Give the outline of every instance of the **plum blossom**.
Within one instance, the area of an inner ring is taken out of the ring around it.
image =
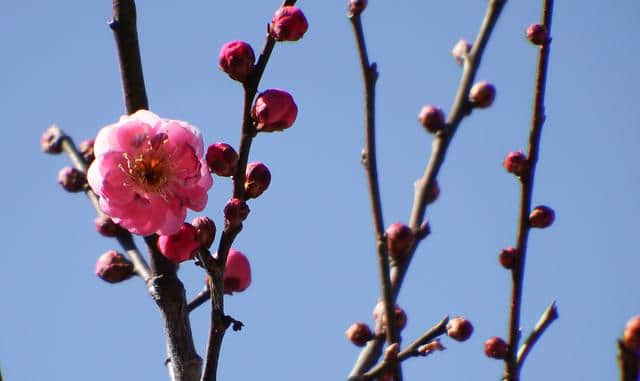
[[[205,162],[203,143],[200,132],[194,127],[183,121],[163,119],[148,110],[140,110],[133,114],[121,117],[120,121],[102,128],[95,139],[94,147],[95,159],[88,171],[88,182],[91,187],[100,197],[100,205],[103,211],[124,228],[135,234],[146,235],[153,233],[168,235],[175,233],[179,230],[186,216],[186,208],[198,211],[204,210],[207,200],[207,190],[214,184]]]

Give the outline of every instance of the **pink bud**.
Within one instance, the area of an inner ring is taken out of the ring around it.
[[[231,198],[227,203],[224,209],[224,214],[225,218],[231,226],[239,226],[247,217],[250,211],[250,210],[247,204],[244,200],[236,198]]]
[[[230,249],[226,261],[226,267],[224,275],[224,294],[231,294],[234,292],[241,292],[247,289],[251,282],[251,271],[249,262],[246,256],[242,253],[234,249]]]
[[[438,181],[434,179],[428,189],[427,188],[426,199],[427,203],[430,204],[436,201],[440,195],[441,189],[440,189]]]
[[[85,174],[81,171],[75,168],[69,167],[64,167],[59,171],[58,176],[58,182],[66,191],[71,192],[79,192],[83,190],[86,184],[86,178]]]
[[[353,324],[347,329],[345,333],[348,340],[358,347],[362,347],[372,338],[372,334],[371,330],[367,324],[360,322]]]
[[[413,246],[415,239],[412,230],[406,225],[400,222],[398,222],[389,226],[386,231],[387,239],[387,247],[391,257],[397,260],[403,259],[409,253]]]
[[[134,275],[134,271],[133,264],[122,255],[114,250],[109,250],[100,256],[96,262],[95,273],[98,277],[107,282],[112,283],[117,283],[128,279]]]
[[[367,4],[367,0],[350,0],[349,3],[349,10],[350,14],[354,15],[358,15],[359,14],[366,8]]]
[[[484,351],[486,355],[491,358],[500,359],[506,359],[509,349],[508,344],[502,339],[498,337],[493,337],[485,341],[484,346]]]
[[[528,169],[528,161],[526,157],[523,152],[517,151],[513,151],[508,153],[503,162],[504,167],[508,172],[520,177],[524,175]]]
[[[253,162],[248,164],[246,169],[244,187],[246,198],[256,198],[262,194],[269,186],[271,179],[271,175],[269,169],[261,162]]]
[[[95,158],[94,149],[94,139],[87,139],[80,143],[79,150],[86,164],[89,165],[92,163]]]
[[[258,95],[252,110],[252,117],[256,125],[257,131],[268,132],[281,131],[292,126],[297,116],[297,106],[293,98],[288,92],[277,89],[269,89]]]
[[[375,332],[377,335],[382,334],[386,331],[386,327],[387,323],[384,304],[382,301],[379,301],[375,307],[372,314],[373,319],[376,323],[375,328]],[[396,305],[393,312],[394,313],[396,330],[398,332],[402,331],[406,327],[407,321],[407,316],[404,310],[400,307]]]
[[[97,232],[103,236],[108,237],[114,237],[124,230],[107,215],[100,215],[94,219],[95,226]]]
[[[478,108],[487,108],[492,105],[496,94],[496,90],[494,86],[488,82],[485,81],[474,84],[470,91],[469,100],[472,106]]]
[[[627,323],[623,335],[623,343],[626,348],[633,351],[640,352],[640,315],[631,318]]]
[[[219,53],[219,67],[233,79],[238,81],[243,82],[252,74],[255,58],[254,52],[252,48],[248,43],[241,41],[232,41],[222,46]]]
[[[214,240],[216,232],[216,227],[214,221],[209,218],[205,216],[201,216],[193,219],[191,224],[194,228],[195,226],[197,238],[201,248],[208,249],[212,244]]]
[[[237,167],[238,159],[238,155],[231,145],[221,142],[217,142],[208,147],[206,155],[206,159],[210,172],[214,173],[219,176],[229,177],[234,175]]]
[[[432,105],[425,105],[421,110],[418,117],[420,123],[428,132],[433,133],[443,129],[445,126],[445,117],[443,111],[439,108]]]
[[[298,8],[294,6],[285,6],[278,9],[273,16],[269,29],[270,34],[276,41],[297,41],[304,35],[308,28],[308,23],[302,11]]]
[[[176,234],[169,235],[160,235],[158,239],[157,245],[161,253],[168,259],[175,263],[179,263],[191,259],[195,256],[195,251],[200,248],[200,243],[198,239],[196,228],[192,225],[184,222]]]
[[[449,321],[446,327],[448,336],[455,340],[462,342],[467,340],[471,336],[473,332],[473,325],[466,319],[462,317],[455,317]]]
[[[516,263],[518,256],[518,252],[516,248],[512,247],[508,247],[501,250],[499,257],[499,261],[502,266],[506,269],[513,269]]]
[[[546,28],[540,24],[534,23],[529,26],[526,31],[526,37],[532,44],[537,45],[545,45],[548,41],[548,36]]]
[[[461,65],[464,61],[464,59],[468,54],[472,47],[470,43],[464,39],[460,39],[453,48],[451,52],[456,62]]]
[[[555,212],[551,208],[541,205],[534,208],[531,212],[529,216],[529,221],[531,226],[537,228],[546,228],[552,225],[554,221],[555,217]]]
[[[58,126],[52,125],[42,134],[40,141],[42,151],[49,154],[58,154],[62,152],[62,147],[63,133]]]

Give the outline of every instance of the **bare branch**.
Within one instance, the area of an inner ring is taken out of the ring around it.
[[[558,318],[558,313],[555,301],[553,301],[544,312],[531,333],[525,340],[523,344],[520,348],[517,355],[517,366],[521,368],[527,356],[533,347],[545,331],[552,323],[552,322]]]

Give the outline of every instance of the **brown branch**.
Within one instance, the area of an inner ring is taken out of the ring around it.
[[[620,370],[620,381],[637,381],[640,376],[640,358],[636,352],[625,347],[624,343],[620,340],[618,340],[618,353],[617,357]]]
[[[552,323],[552,322],[559,317],[556,305],[554,300],[547,308],[544,312],[531,333],[525,340],[523,344],[520,348],[517,354],[517,366],[521,368],[527,356],[533,347],[545,331]]]
[[[397,355],[397,360],[393,362],[383,361],[379,363],[368,371],[360,376],[350,377],[348,381],[362,381],[375,379],[386,371],[392,366],[406,360],[408,358],[420,355],[418,348],[423,345],[428,343],[447,332],[446,326],[449,320],[448,316],[447,316],[417,339]]]
[[[211,313],[211,323],[202,377],[202,381],[215,381],[217,377],[217,369],[222,341],[228,324],[225,324],[224,305],[224,287],[223,280],[227,255],[236,236],[242,230],[242,225],[235,227],[226,225],[221,235],[216,258],[211,257],[208,252],[201,252],[199,256],[212,280],[210,296],[212,308]],[[275,39],[267,31],[265,44],[251,75],[243,85],[244,89],[244,96],[241,135],[236,173],[233,177],[233,197],[246,200],[244,192],[244,178],[249,155],[252,142],[257,133],[251,115],[251,108],[266,66],[276,43]],[[285,0],[281,6],[294,5],[297,0]]]
[[[377,167],[375,139],[375,87],[378,76],[376,64],[369,61],[360,14],[349,14],[349,16],[356,39],[365,88],[365,115],[364,119],[365,133],[365,144],[361,158],[367,177],[374,228],[381,291],[387,325],[385,329],[387,342],[391,344],[399,341],[396,329],[394,309],[394,300],[391,294],[390,265],[385,236]],[[398,381],[402,380],[401,366],[397,366],[395,372],[397,376],[393,377]]]
[[[550,38],[540,48],[538,59],[532,120],[528,151],[528,169],[521,178],[521,191],[519,225],[517,243],[518,259],[512,271],[512,289],[509,328],[509,344],[510,352],[505,362],[505,380],[510,381],[518,381],[520,369],[517,362],[516,351],[520,337],[520,319],[524,274],[528,236],[530,228],[529,219],[536,166],[537,162],[541,133],[545,118],[544,101],[547,71],[550,48]],[[550,36],[553,6],[553,0],[544,0],[543,15],[543,25]]]
[[[490,0],[478,34],[471,50],[465,58],[462,74],[454,102],[447,121],[447,127],[436,135],[432,147],[431,155],[422,177],[416,181],[414,198],[409,225],[414,231],[419,230],[424,221],[429,190],[435,180],[445,158],[449,144],[453,138],[460,122],[469,113],[470,109],[467,97],[473,83],[489,38],[507,0]],[[361,374],[366,371],[379,357],[382,352],[383,339],[375,338],[362,351],[351,372],[351,376]],[[395,263],[391,268],[391,285],[392,299],[396,299],[414,254],[421,239],[426,236],[417,237],[415,245],[403,263]]]
[[[206,288],[203,290],[195,296],[192,300],[187,303],[187,312],[190,313],[194,310],[196,309],[210,299],[210,292],[209,288]]]

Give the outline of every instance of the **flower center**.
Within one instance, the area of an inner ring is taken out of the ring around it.
[[[127,168],[121,168],[131,179],[139,187],[147,193],[164,193],[164,189],[169,180],[171,166],[168,154],[162,150],[162,146],[167,142],[167,138],[166,134],[159,134],[151,138],[145,137],[144,142],[145,146],[142,151],[134,157],[130,157],[127,153],[122,154],[127,163]]]

